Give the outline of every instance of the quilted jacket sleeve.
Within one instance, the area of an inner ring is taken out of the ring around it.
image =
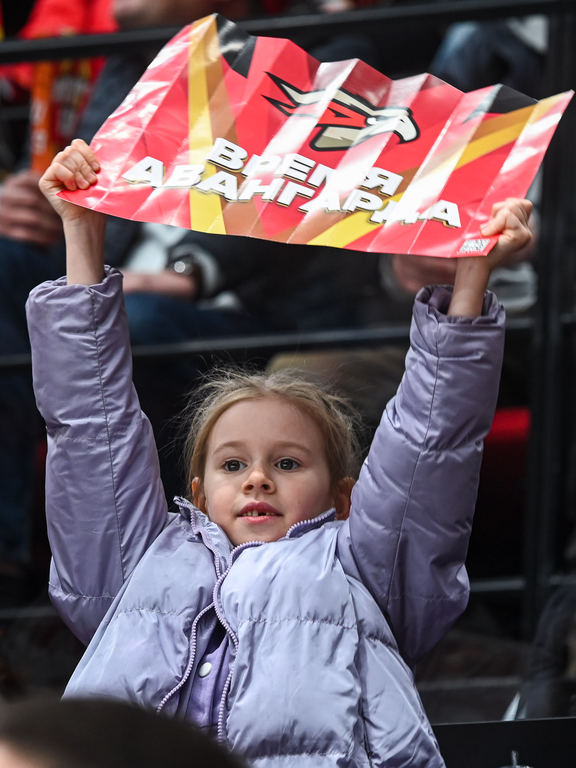
[[[124,309],[120,273],[110,271],[102,283],[93,286],[67,285],[64,278],[38,286],[30,295],[27,308],[32,351],[34,384],[38,406],[47,424],[48,444],[46,503],[49,536],[53,557],[50,582],[51,597],[63,619],[83,642],[88,642],[126,579],[166,522],[167,507],[159,476],[158,461],[150,423],[142,413],[131,380],[132,370],[127,321]]]
[[[412,665],[444,635],[467,604],[469,587],[464,565],[477,493],[483,439],[490,428],[495,409],[503,351],[504,313],[493,294],[486,294],[483,316],[471,319],[446,316],[451,294],[447,288],[422,289],[415,302],[411,334],[411,348],[406,359],[406,372],[396,396],[388,405],[353,493],[351,516],[339,533],[340,556],[347,571],[363,581],[385,613],[405,659]]]

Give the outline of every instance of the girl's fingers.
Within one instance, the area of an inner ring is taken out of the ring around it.
[[[503,232],[506,226],[508,209],[504,208],[500,208],[497,212],[493,212],[492,218],[486,223],[480,227],[482,235],[487,236],[491,236]]]
[[[74,139],[70,146],[82,153],[94,172],[98,172],[100,169],[100,165],[97,158],[95,154],[88,144],[81,139]]]
[[[513,214],[523,226],[527,226],[530,215],[533,207],[531,202],[527,200],[511,200],[507,201],[508,205],[507,207],[511,214]]]
[[[492,218],[479,228],[484,236],[491,236],[497,234],[503,234],[515,232],[525,231],[528,238],[530,237],[530,232],[528,226],[528,221],[532,208],[530,201],[511,198],[503,202],[495,204],[492,211]]]
[[[80,189],[88,190],[97,180],[96,173],[99,169],[99,165],[93,152],[83,141],[74,140],[72,144],[56,155],[50,166],[39,181],[39,187],[51,206],[64,222],[77,221],[89,221],[102,215],[81,207],[72,204],[60,198],[58,193],[64,190],[73,191]]]
[[[74,148],[70,147],[66,153],[66,157],[64,160],[65,165],[74,172],[76,183],[82,188],[86,188],[97,181],[97,177],[90,164],[87,160],[85,154]]]
[[[527,222],[532,211],[533,205],[528,199],[509,198],[505,201],[494,204],[492,211],[492,215],[495,216],[502,210],[507,208],[518,216],[518,218]]]
[[[487,257],[493,267],[512,254],[519,251],[529,244],[532,238],[532,234],[528,225],[528,219],[531,208],[531,204],[526,201],[509,200],[503,204],[499,204],[490,221],[480,228],[484,236],[500,235],[497,244]]]
[[[97,177],[92,165],[87,161],[85,153],[71,146],[56,155],[49,171],[49,176],[64,185],[68,190],[73,191],[78,188],[82,189],[86,189],[97,181]]]
[[[50,173],[47,172],[46,178],[49,183],[55,181],[59,186],[63,186],[70,191],[73,191],[77,188],[75,179],[74,172],[67,167],[64,163],[59,160],[57,155],[49,169]]]
[[[531,201],[521,198],[507,198],[506,200],[498,202],[494,204],[492,211],[494,216],[497,212],[504,207],[511,207],[518,206],[524,209],[525,208],[531,211],[533,207]]]

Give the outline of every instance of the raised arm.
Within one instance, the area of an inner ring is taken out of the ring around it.
[[[93,151],[83,140],[75,139],[70,146],[56,155],[50,166],[40,180],[39,185],[41,191],[62,220],[66,243],[67,284],[90,286],[101,282],[104,277],[104,238],[106,223],[105,215],[70,203],[58,197],[58,193],[64,189],[71,191],[88,188],[96,182],[100,165]]]
[[[530,236],[527,223],[531,205],[525,201],[510,200],[496,207],[485,233],[502,232],[501,239],[488,257],[459,259],[454,291],[441,287],[422,289],[416,298],[411,334],[411,348],[406,359],[406,372],[396,397],[389,403],[353,493],[350,519],[340,532],[340,553],[344,566],[364,582],[386,615],[405,659],[412,664],[433,646],[467,605],[468,580],[464,565],[475,506],[483,440],[490,428],[496,404],[504,340],[504,313],[493,295],[484,293],[491,270],[513,249],[523,247]]]
[[[57,156],[41,181],[41,188],[63,220],[67,246],[68,278],[40,285],[32,292],[27,306],[32,347],[34,382],[38,406],[47,423],[48,447],[46,502],[49,534],[53,557],[50,585],[52,598],[64,619],[81,640],[87,643],[131,571],[166,523],[167,508],[159,477],[157,457],[150,424],[142,413],[130,379],[132,371],[127,322],[123,304],[120,274],[113,271],[105,276],[102,251],[105,216],[68,203],[55,196],[60,188],[85,187],[94,182],[99,165],[86,144],[76,142]]]

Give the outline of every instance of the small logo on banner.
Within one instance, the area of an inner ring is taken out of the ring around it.
[[[486,247],[490,243],[490,239],[468,239],[463,243],[458,252],[459,253],[481,253]]]

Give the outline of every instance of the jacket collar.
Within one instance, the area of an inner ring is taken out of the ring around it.
[[[181,497],[175,497],[174,502],[178,505],[181,515],[190,522],[194,535],[203,537],[204,539],[207,533],[211,539],[219,541],[223,539],[227,542],[228,548],[230,552],[233,548],[228,539],[220,527],[214,523],[201,511],[189,501]],[[296,538],[311,530],[315,530],[327,522],[333,522],[336,518],[336,508],[332,508],[314,518],[298,522],[291,526],[287,532],[285,538],[290,539]]]
[[[183,518],[189,522],[194,536],[201,539],[212,551],[216,551],[225,558],[229,558],[228,557],[233,548],[232,544],[220,526],[210,520],[207,515],[200,510],[188,500],[181,497],[175,497],[174,501],[179,508],[180,513]]]
[[[336,512],[335,508],[331,508],[317,517],[299,522],[290,527],[285,538],[293,539],[311,530],[317,529],[327,522],[333,522],[336,518]]]

